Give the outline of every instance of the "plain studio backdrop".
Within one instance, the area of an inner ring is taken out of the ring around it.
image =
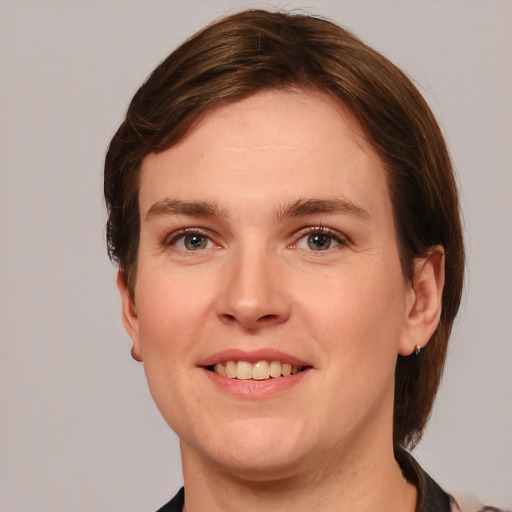
[[[165,502],[182,485],[177,439],[160,417],[148,393],[142,367],[130,359],[130,342],[121,324],[119,299],[115,285],[116,270],[107,259],[104,241],[106,215],[102,197],[102,165],[109,140],[122,119],[132,95],[154,67],[186,37],[217,17],[248,7],[304,8],[307,12],[325,15],[345,26],[394,61],[413,78],[435,112],[445,132],[459,177],[465,221],[468,261],[465,295],[451,342],[444,380],[424,440],[414,453],[421,463],[448,491],[474,495],[493,505],[512,506],[512,198],[512,1],[312,1],[307,2],[169,1],[86,1],[0,0],[0,221],[1,225],[0,278],[0,509],[5,512],[53,512],[62,511],[113,512],[152,511]]]

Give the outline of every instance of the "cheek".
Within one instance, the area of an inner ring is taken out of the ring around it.
[[[139,277],[136,292],[136,302],[139,315],[139,333],[142,351],[144,369],[150,392],[156,405],[162,415],[173,429],[180,429],[181,422],[185,421],[185,426],[181,426],[181,431],[190,428],[189,420],[193,422],[194,411],[200,410],[201,396],[194,392],[190,385],[190,371],[195,369],[195,357],[199,341],[204,337],[206,302],[208,300],[195,278],[187,278],[142,272]]]
[[[146,350],[173,351],[188,350],[189,344],[197,340],[197,333],[204,325],[205,316],[211,309],[212,300],[211,285],[208,281],[207,276],[197,274],[181,275],[176,276],[169,273],[145,273],[141,272],[136,291],[136,302],[140,320],[140,335],[142,344]]]
[[[338,274],[312,279],[297,288],[296,294],[298,303],[310,334],[324,349],[326,356],[336,356],[353,365],[355,360],[374,362],[375,366],[383,362],[383,358],[395,365],[398,343],[405,316],[405,291],[401,272],[389,267],[372,268],[367,265],[364,269],[354,266]]]

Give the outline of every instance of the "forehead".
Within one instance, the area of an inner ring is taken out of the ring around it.
[[[188,199],[218,200],[219,196],[226,200],[243,201],[265,197],[270,201],[275,194],[292,201],[306,192],[316,197],[348,193],[363,197],[370,187],[384,190],[387,196],[386,178],[383,167],[363,134],[361,127],[346,107],[328,95],[317,91],[289,90],[284,91],[271,90],[260,92],[244,99],[220,106],[207,112],[197,121],[184,139],[175,146],[161,153],[147,155],[141,167],[140,206],[142,215],[154,203],[165,196],[184,196]]]

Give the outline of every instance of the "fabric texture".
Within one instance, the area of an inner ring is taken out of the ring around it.
[[[156,512],[182,512],[184,503],[184,488],[182,487],[174,497],[166,504]]]
[[[402,470],[404,477],[417,488],[417,497],[416,512],[451,512],[452,501],[449,495],[443,491],[439,485],[423,470],[410,453],[398,447],[395,451],[395,458]]]

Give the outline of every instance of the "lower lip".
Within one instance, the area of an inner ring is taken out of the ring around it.
[[[250,399],[256,399],[265,398],[288,390],[301,382],[311,370],[307,369],[296,374],[284,377],[270,378],[266,380],[256,380],[250,379],[246,380],[233,378],[233,379],[221,376],[214,372],[203,368],[204,373],[213,383],[226,393],[238,397]]]

